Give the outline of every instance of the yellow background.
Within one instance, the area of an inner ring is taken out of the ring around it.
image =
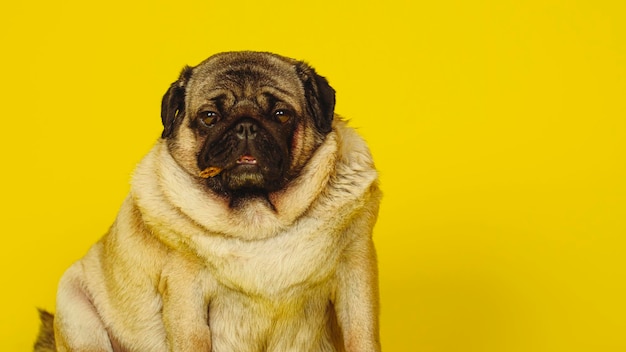
[[[369,142],[380,171],[385,196],[375,235],[380,260],[383,346],[386,351],[512,351],[626,351],[626,55],[626,1],[493,0],[459,1],[244,1],[48,1],[3,2],[0,6],[0,71],[2,186],[0,342],[1,351],[29,351],[37,329],[36,306],[53,309],[56,284],[62,272],[108,229],[127,191],[130,171],[160,134],[160,98],[184,64],[196,64],[215,52],[247,49],[271,51],[308,61],[337,88],[337,112],[349,118]]]

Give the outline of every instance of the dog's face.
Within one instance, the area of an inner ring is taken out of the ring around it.
[[[235,52],[215,55],[194,68],[186,67],[164,96],[162,106],[163,136],[167,141],[170,152],[180,165],[218,194],[241,197],[250,194],[264,194],[280,190],[297,175],[331,129],[335,99],[334,92],[325,79],[304,63],[272,54],[255,52]]]

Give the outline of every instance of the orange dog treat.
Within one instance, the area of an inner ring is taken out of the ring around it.
[[[199,176],[203,178],[208,178],[213,177],[219,174],[222,170],[221,168],[213,166],[206,168],[199,173]]]

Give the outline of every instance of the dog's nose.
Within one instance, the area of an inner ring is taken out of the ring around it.
[[[243,140],[244,139],[253,139],[256,137],[257,131],[257,127],[254,123],[245,121],[244,122],[240,122],[236,127],[235,129],[237,137]]]

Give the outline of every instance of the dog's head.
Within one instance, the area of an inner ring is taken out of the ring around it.
[[[335,93],[326,80],[305,63],[269,53],[253,52],[230,52],[212,56],[197,66],[184,68],[178,80],[174,82],[164,96],[162,103],[163,137],[166,141],[170,152],[180,165],[215,192],[225,195],[241,195],[273,192],[281,189],[299,173],[313,153],[330,131],[334,113]]]

